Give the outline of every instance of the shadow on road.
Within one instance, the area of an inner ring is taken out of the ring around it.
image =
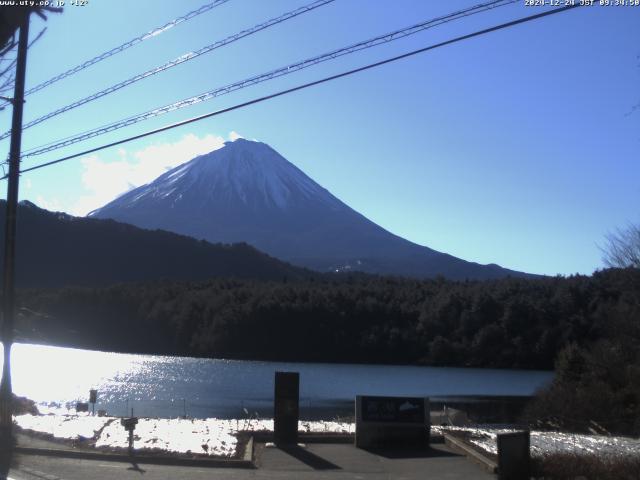
[[[278,448],[282,451],[290,455],[303,463],[316,470],[339,470],[342,468],[332,463],[321,457],[320,457],[297,445],[279,445]]]
[[[461,455],[447,451],[431,448],[423,448],[419,449],[411,448],[406,449],[396,448],[387,448],[383,449],[379,448],[366,448],[365,451],[378,456],[390,459],[400,459],[423,458],[452,457],[459,457]]]
[[[140,468],[140,467],[136,461],[136,460],[132,458],[129,462],[133,465],[127,469],[127,470],[139,472],[141,474],[147,473],[146,472],[146,470]]]

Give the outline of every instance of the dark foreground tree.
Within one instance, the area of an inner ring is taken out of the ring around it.
[[[6,101],[11,101],[7,97],[13,89],[14,79],[14,71],[16,63],[16,55],[14,54],[17,44],[16,32],[21,18],[25,10],[36,14],[41,18],[46,20],[46,13],[60,13],[63,9],[47,6],[35,6],[25,7],[9,5],[0,6],[0,98]],[[30,42],[29,46],[41,38],[46,29],[42,29]],[[0,107],[0,111],[8,104],[3,102]]]
[[[618,272],[598,295],[599,299],[593,298],[593,314],[601,326],[601,334],[598,339],[580,344],[571,343],[558,355],[555,379],[548,389],[541,392],[529,408],[528,419],[543,426],[566,429],[587,433],[619,433],[630,435],[640,435],[640,277],[637,269],[632,268]],[[617,289],[622,282],[624,289]]]
[[[636,224],[631,224],[625,228],[617,229],[614,233],[610,233],[606,238],[606,245],[602,247],[603,257],[603,261],[607,267],[622,268],[632,267],[635,268],[640,268],[640,225]]]

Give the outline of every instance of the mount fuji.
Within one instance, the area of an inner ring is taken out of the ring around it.
[[[147,229],[162,229],[209,241],[226,243],[245,242],[271,255],[294,264],[322,271],[358,271],[425,278],[440,275],[453,279],[482,279],[528,275],[492,264],[484,265],[463,260],[408,241],[385,230],[345,204],[266,144],[242,139],[238,139],[211,153],[200,156],[163,174],[152,182],[134,189],[89,214],[93,218],[108,218]]]

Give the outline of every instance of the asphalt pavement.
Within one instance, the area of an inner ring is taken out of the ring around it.
[[[173,466],[126,462],[57,457],[15,453],[7,477],[13,480],[79,480],[136,479],[141,480],[180,479],[188,480],[205,479],[270,479],[287,480],[326,479],[341,480],[345,479],[424,480],[473,480],[497,478],[472,461],[441,444],[437,444],[427,451],[368,451],[355,448],[352,444],[319,443],[283,448],[269,448],[262,444],[257,444],[254,453],[255,468],[220,468]]]

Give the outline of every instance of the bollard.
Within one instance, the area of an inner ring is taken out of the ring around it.
[[[498,463],[498,478],[501,480],[529,480],[530,476],[530,432],[526,430],[517,432],[500,434],[497,435]]]
[[[276,444],[296,444],[297,440],[299,411],[299,372],[275,372],[274,411],[274,440]]]

